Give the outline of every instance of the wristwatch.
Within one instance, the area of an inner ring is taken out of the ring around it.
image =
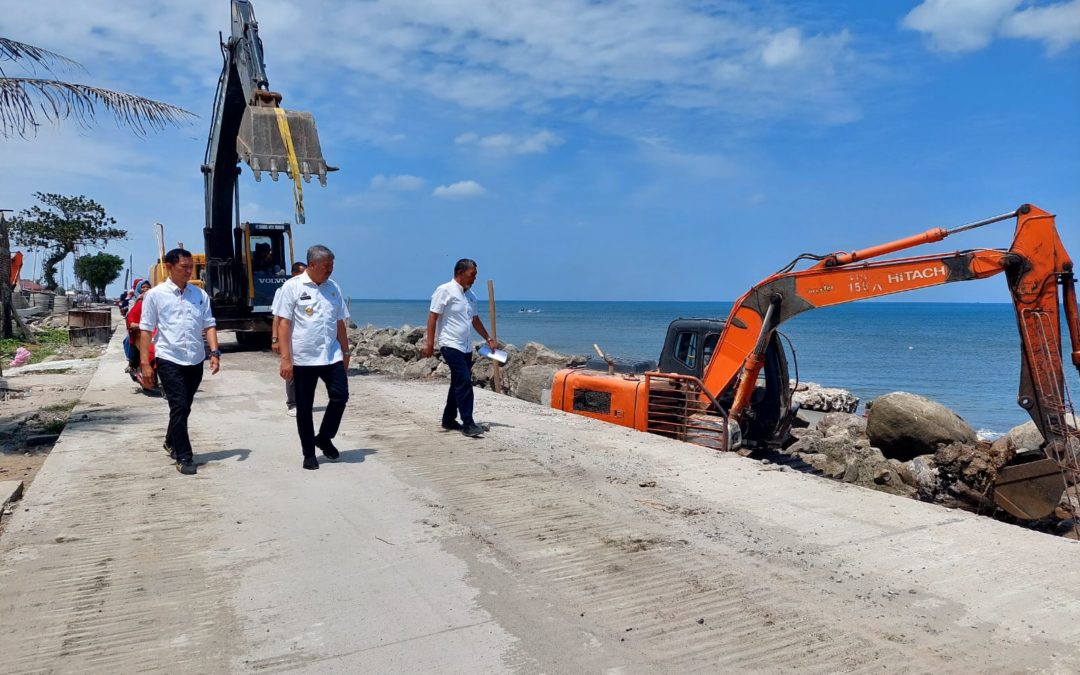
[[[216,349],[211,351],[210,352],[210,356],[213,357],[218,357],[220,360],[221,354],[221,353],[220,349]]]

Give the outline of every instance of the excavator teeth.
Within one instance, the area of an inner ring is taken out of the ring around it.
[[[274,173],[283,171],[291,177],[291,169],[287,147],[283,139],[275,107],[248,107],[243,115],[237,137],[237,155],[254,170],[264,170],[269,164],[272,178]],[[294,151],[302,177],[308,181],[312,175],[325,176],[326,171],[332,171],[323,157],[314,118],[311,113],[285,110],[285,114]]]

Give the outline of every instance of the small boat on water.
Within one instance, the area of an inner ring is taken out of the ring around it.
[[[517,311],[520,313],[540,313],[541,310],[537,308],[521,308]]]

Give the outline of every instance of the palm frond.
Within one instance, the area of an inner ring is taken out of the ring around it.
[[[37,117],[39,110],[46,121],[55,122],[71,117],[84,127],[89,126],[99,105],[113,114],[118,123],[128,127],[141,136],[149,129],[158,130],[196,118],[195,114],[173,105],[138,96],[90,86],[50,79],[16,78],[0,77],[0,136],[9,137],[15,134],[25,138],[34,133],[40,124]]]
[[[42,66],[47,70],[51,71],[50,64],[55,63],[71,68],[85,70],[78,62],[51,51],[38,47],[6,38],[0,36],[0,61],[10,60],[15,61],[26,59],[37,65]]]

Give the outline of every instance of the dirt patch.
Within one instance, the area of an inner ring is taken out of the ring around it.
[[[26,493],[67,422],[72,408],[78,403],[96,369],[96,363],[92,362],[83,367],[70,367],[20,372],[6,369],[0,389],[0,481],[21,480]],[[67,363],[77,353],[84,359],[95,359],[103,352],[103,347],[81,347],[73,349],[65,349],[62,358]],[[0,534],[4,529],[5,513],[0,513]],[[17,503],[9,506],[9,510],[18,507]]]

